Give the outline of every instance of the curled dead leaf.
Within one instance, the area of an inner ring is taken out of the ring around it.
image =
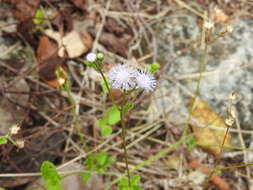
[[[57,57],[57,53],[58,49],[57,50],[57,45],[51,41],[50,40],[48,37],[44,36],[42,36],[39,41],[39,45],[37,49],[37,57],[40,63],[41,62],[42,62],[48,59]]]
[[[60,86],[60,84],[57,78],[56,73],[55,73],[57,68],[61,66],[66,72],[68,70],[66,65],[65,64],[66,60],[62,58],[56,57],[57,58],[52,58],[44,61],[41,65],[42,65],[39,71],[39,73],[40,79],[49,85],[56,88]],[[63,76],[60,76],[64,79],[67,79]]]
[[[73,30],[73,31],[69,33],[64,36],[61,36],[59,32],[54,31],[50,29],[46,30],[45,29],[45,34],[49,37],[57,41],[59,50],[58,49],[58,54],[60,57],[64,57],[65,55],[65,51],[66,51],[69,58],[73,58],[78,57],[84,53],[88,52],[90,49],[92,45],[92,39],[88,32],[84,32],[86,31],[80,32],[82,33]]]
[[[208,126],[213,126],[226,129],[227,127],[223,120],[219,117],[219,115],[215,113],[209,105],[205,102],[199,99],[191,99],[189,105],[189,110],[196,124],[191,126],[194,132],[194,135],[197,143],[203,150],[208,152],[214,155],[214,156],[218,156],[220,153],[220,146],[222,145],[226,132],[226,130],[220,130],[208,128]],[[226,139],[224,143],[224,147],[226,147],[231,146],[230,139],[231,138],[229,132],[226,137]],[[201,128],[196,125],[200,125],[203,127]]]
[[[221,190],[231,190],[231,188],[227,181],[219,176],[215,174],[211,177],[210,181],[215,185]],[[207,175],[211,172],[211,170],[196,160],[192,160],[192,161],[187,164],[191,167],[191,168],[201,170],[201,172],[202,172]]]

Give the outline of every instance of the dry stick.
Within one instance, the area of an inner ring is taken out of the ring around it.
[[[183,7],[191,12],[195,14],[203,19],[206,19],[205,15],[204,15],[196,10],[190,6],[188,5],[184,2],[180,0],[174,0],[178,5]]]
[[[249,163],[248,154],[247,156],[246,148],[243,138],[241,131],[241,128],[239,120],[237,116],[237,109],[236,111],[236,115],[235,119],[237,128],[239,132],[238,133],[239,138],[241,145],[243,149],[244,159],[244,163],[246,163],[244,164]],[[250,179],[250,168],[248,167],[244,168],[246,169],[246,173],[248,178]],[[248,182],[249,186],[251,185],[249,180]]]
[[[194,106],[200,93],[200,87],[202,76],[202,74],[205,70],[205,68],[207,60],[208,49],[208,45],[205,40],[207,39],[206,32],[207,32],[205,27],[204,26],[204,21],[203,24],[202,28],[201,45],[201,50],[203,50],[203,54],[200,60],[199,71],[199,77],[197,82],[197,86],[194,94],[195,98],[194,102],[191,107],[190,109],[190,113],[183,131],[183,136],[187,135],[189,127],[188,128],[188,123],[191,121],[192,113],[194,110]],[[204,17],[205,19],[206,17],[206,11]]]
[[[152,36],[153,52],[152,54],[153,60],[151,61],[155,62],[157,59],[157,42],[154,31],[153,30],[150,26],[151,25],[147,24],[143,18],[138,16],[137,18],[141,21],[139,22],[142,23],[147,29],[150,33]],[[136,12],[138,13],[138,10],[136,10],[136,6],[135,8],[130,2],[130,7]]]
[[[102,21],[101,25],[100,25],[95,39],[93,45],[92,52],[94,52],[96,50],[98,42],[102,32],[104,24],[105,24],[105,20],[108,13],[109,7],[110,9],[111,1],[112,0],[109,0],[106,5],[106,8],[105,12],[102,17]]]
[[[204,189],[207,189],[208,187],[208,185],[209,181],[215,172],[215,171],[217,168],[217,166],[219,162],[220,161],[224,146],[225,142],[226,139],[230,128],[230,126],[228,126],[224,137],[223,140],[220,150],[219,155],[218,153],[218,157],[215,161],[213,169],[209,174],[206,181],[205,181],[204,185]]]

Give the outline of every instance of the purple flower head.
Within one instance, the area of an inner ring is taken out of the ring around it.
[[[126,90],[130,90],[136,87],[136,83],[135,79],[137,71],[128,67],[127,65],[116,65],[110,70],[108,74],[109,82],[112,87],[112,88],[117,89]]]
[[[145,70],[138,70],[138,72],[135,78],[136,80],[137,88],[141,88],[144,89],[145,92],[150,92],[154,90],[156,86],[157,83],[155,78],[152,74]]]

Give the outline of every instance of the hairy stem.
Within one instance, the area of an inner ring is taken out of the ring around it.
[[[124,106],[126,103],[126,93],[124,90],[123,94],[123,98],[121,103],[120,114],[121,118],[122,134],[121,132],[122,136],[123,144],[124,154],[125,162],[127,173],[129,186],[131,187],[130,174],[129,168],[128,165],[128,157],[126,145],[126,126],[124,118]]]
[[[115,105],[114,97],[113,96],[111,92],[111,90],[109,86],[108,81],[107,81],[105,76],[102,70],[103,69],[100,69],[97,65],[97,68],[102,77],[104,82],[105,82],[105,85],[108,91],[109,96],[112,101],[113,105]]]

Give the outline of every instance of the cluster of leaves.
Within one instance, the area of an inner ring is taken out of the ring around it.
[[[131,185],[130,187],[129,182],[127,178],[123,178],[121,179],[119,184],[118,186],[118,190],[142,190],[142,187],[141,189],[139,185],[140,181],[140,176],[138,175],[134,175],[131,179],[130,181]]]
[[[106,152],[101,152],[94,155],[91,155],[86,159],[85,164],[87,170],[98,173],[99,174],[104,174],[104,173],[109,165],[110,164],[116,161],[114,157],[110,157]],[[89,179],[91,175],[91,173],[83,173],[82,176],[83,182],[86,183]]]
[[[119,122],[121,120],[120,111],[120,107],[115,105],[107,109],[104,113],[103,118],[99,119],[98,122],[98,126],[100,127],[102,136],[106,136],[111,134],[112,132],[112,126]],[[124,115],[126,113],[133,108],[133,104],[131,103],[130,103],[123,106],[123,111]]]
[[[160,69],[160,65],[156,62],[152,63],[152,64],[148,66],[148,71],[152,73]]]
[[[111,134],[112,132],[112,125],[113,125],[120,121],[121,119],[119,108],[118,106],[113,106],[109,108],[104,112],[103,118],[98,120],[98,126],[100,127],[102,136],[106,136]]]
[[[45,180],[45,185],[46,189],[51,190],[63,190],[63,189],[60,182],[61,178],[59,174],[57,172],[56,168],[53,163],[52,163],[48,161],[44,161],[40,169],[44,182]]]

